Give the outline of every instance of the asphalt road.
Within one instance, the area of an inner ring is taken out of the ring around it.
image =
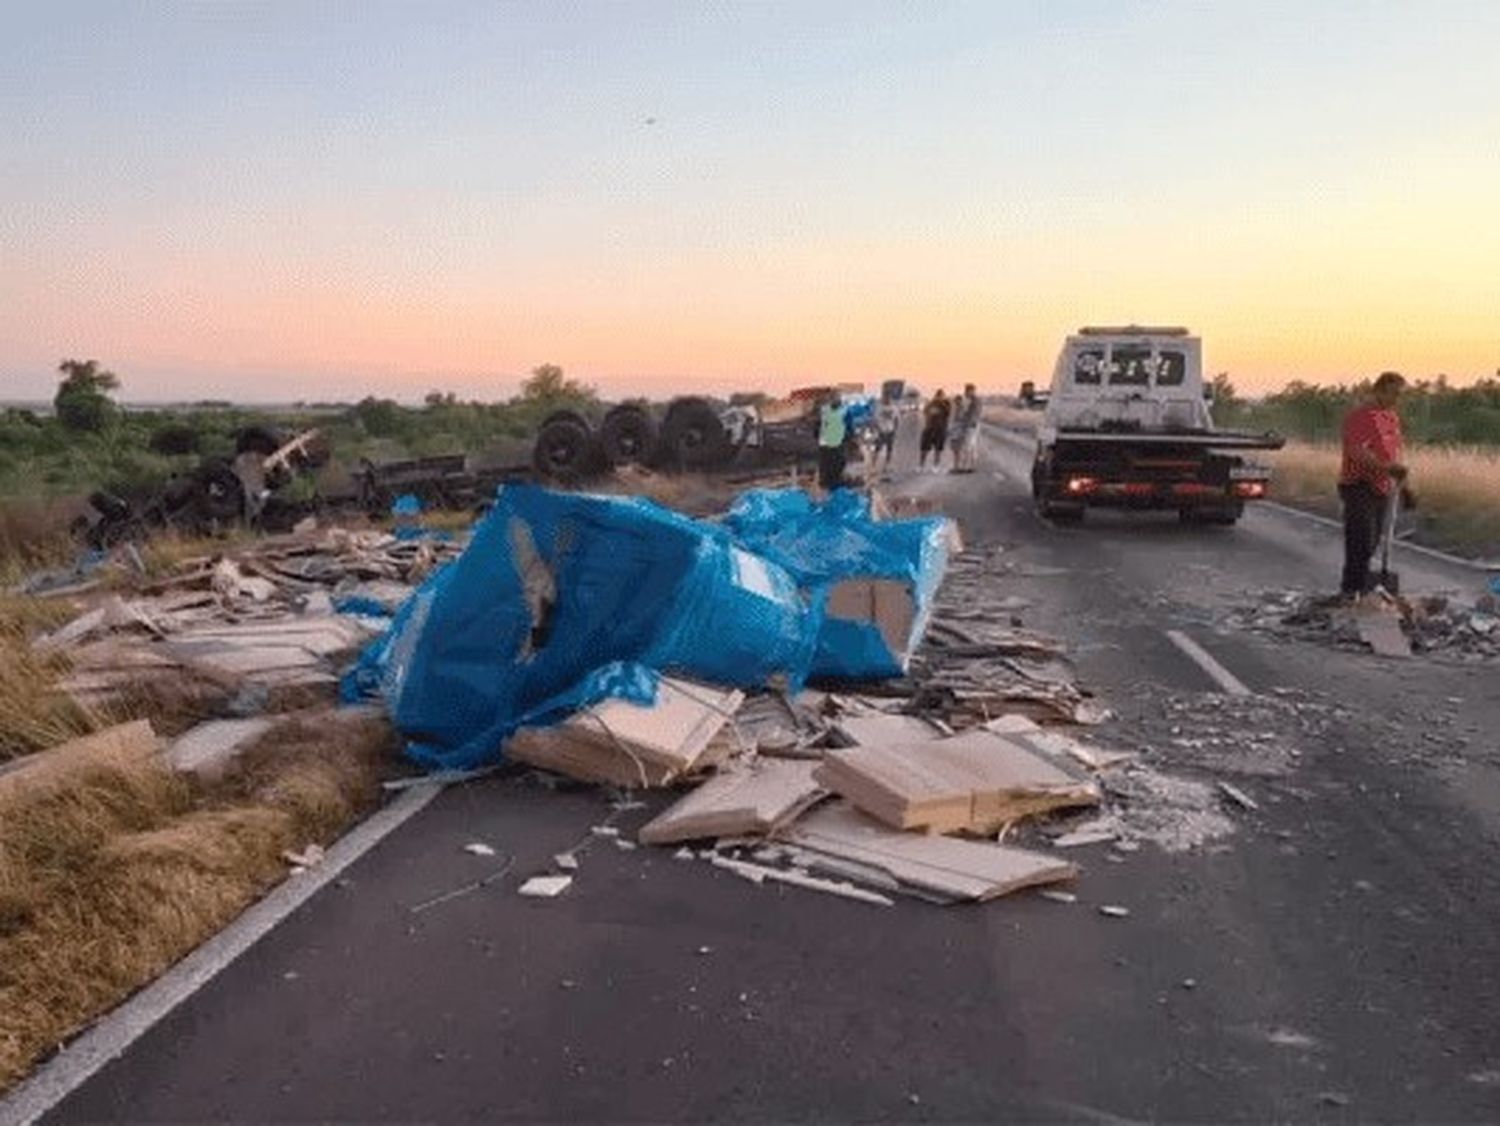
[[[1025,496],[1026,453],[1010,440],[986,436],[984,471],[967,477],[901,475],[901,487],[938,498],[961,522],[970,546],[998,548],[996,584],[1034,602],[1026,622],[1070,640],[1081,675],[1119,715],[1099,736],[1192,778],[1232,780],[1260,804],[1234,813],[1237,832],[1195,852],[1081,850],[1077,905],[1024,894],[983,906],[876,908],[790,888],[754,887],[704,864],[595,840],[569,893],[550,902],[519,898],[516,885],[613,813],[593,789],[550,790],[531,777],[500,777],[448,790],[62,1104],[51,1120],[985,1121],[1500,1120],[1500,874],[1494,861],[1500,826],[1500,703],[1495,670],[1381,659],[1232,630],[1224,613],[1255,587],[1328,587],[1338,563],[1334,536],[1297,518],[1259,510],[1236,529],[1186,529],[1161,518],[1108,517],[1061,529],[1037,521]],[[1257,695],[1232,701],[1165,634],[1181,629]],[[1473,585],[1473,573],[1403,558],[1409,588]],[[480,891],[414,914],[410,908],[494,870],[508,855],[513,872]],[[486,859],[462,851],[484,840],[505,856]],[[1104,903],[1129,907],[1127,919],[1098,914]],[[613,814],[628,829],[649,812]]]

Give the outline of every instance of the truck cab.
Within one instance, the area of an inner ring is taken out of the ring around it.
[[[1089,506],[1176,510],[1186,522],[1234,524],[1248,501],[1266,496],[1270,469],[1245,459],[1240,451],[1279,448],[1284,440],[1272,434],[1255,435],[1216,429],[1202,372],[1201,341],[1185,328],[1129,326],[1083,328],[1066,339],[1056,363],[1033,466],[1033,494],[1040,512],[1053,520],[1080,519]]]

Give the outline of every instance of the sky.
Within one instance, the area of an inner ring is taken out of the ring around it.
[[[908,377],[924,387],[973,381],[990,391],[1048,375],[1063,336],[1085,323],[1183,323],[1204,337],[1205,365],[1254,393],[1293,379],[1339,382],[1389,368],[1465,381],[1500,369],[1500,4],[1008,2],[497,2],[79,3],[0,0],[0,399],[50,397],[60,358],[95,358],[122,376],[125,399],[321,400],[377,394],[413,401],[434,388],[483,399],[507,397],[527,370],[548,361],[614,395],[786,388],[810,382]]]

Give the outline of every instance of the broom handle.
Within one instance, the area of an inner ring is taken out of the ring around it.
[[[1391,491],[1386,502],[1386,514],[1384,532],[1382,539],[1382,571],[1388,573],[1390,569],[1390,555],[1393,542],[1400,501],[1400,488],[1393,482]]]

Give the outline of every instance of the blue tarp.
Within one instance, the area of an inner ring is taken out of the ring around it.
[[[467,768],[497,759],[503,740],[521,725],[547,724],[610,695],[646,701],[654,698],[657,673],[676,673],[718,684],[751,687],[780,682],[797,689],[811,670],[821,614],[784,569],[738,546],[724,529],[676,514],[644,499],[556,493],[532,486],[504,487],[462,556],[433,574],[399,611],[388,634],[369,648],[344,683],[346,699],[378,690],[418,762],[446,768]]]
[[[834,611],[823,615],[811,672],[815,678],[872,679],[903,675],[912,646],[925,630],[947,563],[950,526],[943,517],[881,521],[872,520],[867,497],[850,490],[837,490],[821,504],[799,490],[756,490],[741,495],[724,521],[741,545],[784,567],[810,596],[823,603],[840,583],[889,580],[879,591],[872,587],[867,606],[889,606],[887,630],[867,617],[848,617]],[[890,584],[899,584],[905,595],[894,595]],[[899,608],[909,604],[909,616]]]

